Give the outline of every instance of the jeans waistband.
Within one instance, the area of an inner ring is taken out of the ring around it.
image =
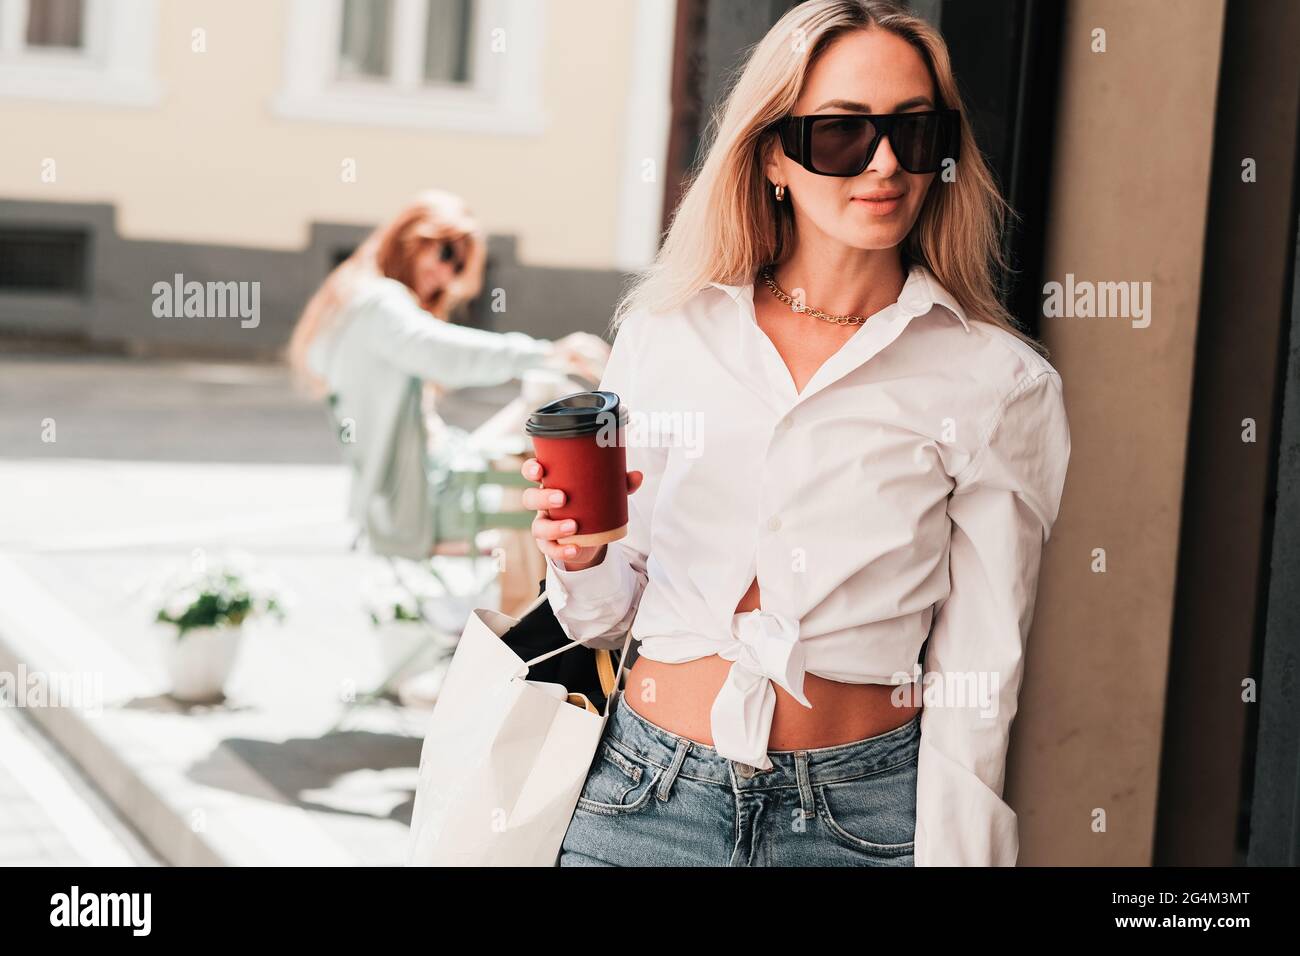
[[[828,747],[767,751],[773,768],[762,771],[721,756],[713,747],[679,736],[645,718],[626,704],[622,689],[616,690],[604,741],[625,755],[668,770],[673,778],[678,776],[746,789],[770,789],[818,785],[855,779],[906,763],[918,755],[920,739],[920,711],[903,725],[863,740]]]

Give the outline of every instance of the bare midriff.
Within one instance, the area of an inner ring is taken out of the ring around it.
[[[803,689],[813,708],[806,708],[775,683],[776,702],[768,745],[768,750],[796,750],[832,746],[858,741],[887,732],[908,722],[919,710],[921,704],[895,700],[896,685],[843,683],[809,674],[805,675]],[[713,745],[710,715],[714,699],[724,682],[733,663],[715,655],[683,663],[668,664],[639,657],[625,676],[625,701],[632,709],[650,721],[678,735],[706,745]],[[737,613],[761,607],[757,578],[736,607]]]

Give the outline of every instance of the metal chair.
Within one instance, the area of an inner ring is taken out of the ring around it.
[[[484,531],[496,529],[529,529],[535,516],[532,512],[520,510],[500,510],[489,500],[507,488],[525,488],[532,484],[518,472],[493,469],[452,469],[426,455],[426,470],[430,499],[436,515],[434,536],[429,557],[421,566],[438,582],[445,595],[453,595],[453,589],[433,564],[433,557],[467,557],[471,563],[471,576],[478,583],[480,561],[492,554],[478,546],[478,536]],[[393,555],[372,552],[386,560],[397,583],[410,597],[421,619],[430,630],[430,638],[388,672],[375,690],[358,695],[353,703],[373,702],[389,693],[393,679],[414,661],[424,655],[441,633],[425,605],[426,597],[408,583]],[[338,395],[332,392],[327,399],[330,422],[336,435],[341,435],[343,424],[338,415]],[[362,525],[350,545],[350,550],[357,550],[367,535]],[[348,455],[348,463],[355,477],[361,464],[356,456]],[[418,391],[420,382],[412,378],[412,388]],[[446,635],[453,640],[459,635]]]

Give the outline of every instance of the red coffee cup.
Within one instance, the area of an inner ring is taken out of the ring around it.
[[[587,391],[568,395],[535,409],[524,427],[532,439],[536,458],[544,470],[542,486],[557,488],[567,493],[565,505],[546,509],[551,520],[575,519],[576,533],[556,539],[560,543],[592,548],[624,537],[627,532],[628,515],[627,470],[624,438],[628,415],[617,394],[609,391]]]

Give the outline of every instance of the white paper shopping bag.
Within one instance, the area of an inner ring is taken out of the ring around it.
[[[556,686],[528,682],[529,665],[580,646],[573,642],[525,663],[501,638],[518,620],[492,610],[476,609],[469,617],[436,703],[424,741],[412,821],[408,865],[554,866],[608,716],[609,700],[604,714],[576,705],[558,693]],[[616,686],[628,651],[629,634],[623,648]]]

